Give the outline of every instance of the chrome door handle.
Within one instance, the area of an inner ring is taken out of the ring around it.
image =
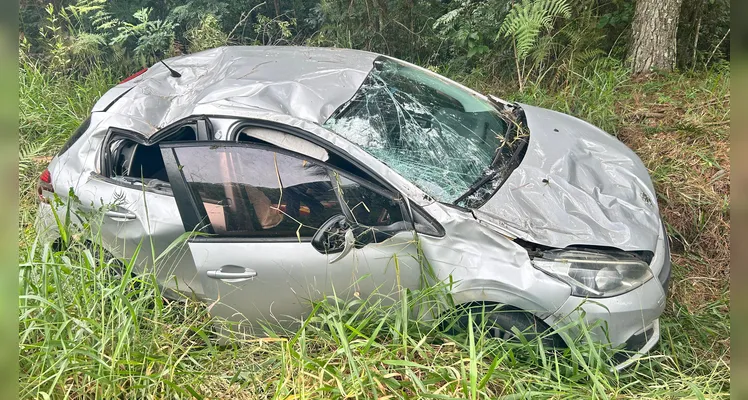
[[[230,265],[225,266],[217,270],[207,270],[206,275],[210,278],[216,279],[231,280],[240,280],[249,279],[257,276],[257,272],[251,269]],[[229,269],[235,271],[228,271],[224,269]]]
[[[137,216],[133,213],[126,211],[125,212],[119,211],[107,211],[103,214],[115,220],[133,220],[137,218]]]

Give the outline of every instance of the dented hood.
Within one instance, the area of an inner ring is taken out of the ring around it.
[[[637,250],[654,251],[660,228],[660,219],[653,186],[647,170],[636,154],[614,137],[592,125],[565,114],[523,104],[530,133],[528,148],[523,160],[492,198],[474,212],[478,219],[497,225],[525,240],[552,247],[562,248],[572,245],[608,246],[630,251]]]

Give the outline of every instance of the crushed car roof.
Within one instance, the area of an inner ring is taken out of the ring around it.
[[[208,109],[214,114],[222,109],[230,110],[234,116],[237,109],[247,109],[249,115],[261,110],[287,115],[321,125],[341,105],[351,98],[369,73],[378,54],[348,49],[283,46],[227,46],[163,60],[168,66],[179,73],[182,77],[173,77],[162,63],[155,64],[141,75],[112,89],[94,106],[94,110],[126,115],[142,120],[153,128],[150,132],[140,132],[147,136],[174,122],[192,115],[203,114],[201,108]]]

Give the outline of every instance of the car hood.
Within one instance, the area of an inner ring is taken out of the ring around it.
[[[527,151],[521,163],[492,197],[474,213],[478,219],[497,226],[522,239],[539,244],[559,248],[575,245],[607,246],[629,251],[638,250],[654,251],[660,228],[659,213],[653,186],[647,170],[636,154],[613,136],[586,122],[562,113],[522,104],[530,134]]]

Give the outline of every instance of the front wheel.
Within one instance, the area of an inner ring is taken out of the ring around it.
[[[486,333],[489,337],[503,340],[514,343],[521,343],[522,341],[515,331],[519,332],[526,341],[541,340],[544,347],[549,348],[565,348],[565,343],[557,334],[553,333],[547,324],[530,313],[514,307],[496,304],[478,304],[465,307],[460,316],[456,326],[466,332],[471,314],[475,328]]]

